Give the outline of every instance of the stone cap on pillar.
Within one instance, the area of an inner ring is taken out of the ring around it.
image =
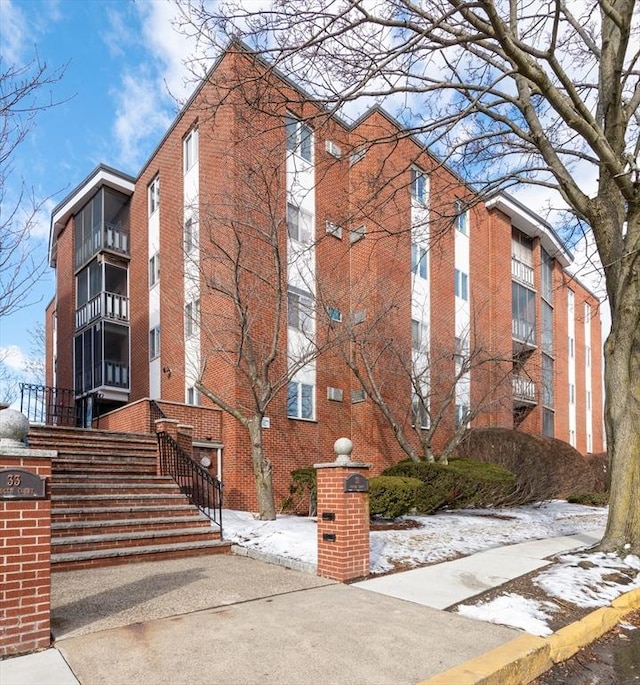
[[[343,467],[369,469],[372,465],[368,463],[358,462],[351,461],[351,455],[353,448],[353,444],[351,440],[343,437],[336,440],[334,444],[334,450],[337,456],[334,462],[326,462],[314,464],[314,468],[330,468]]]

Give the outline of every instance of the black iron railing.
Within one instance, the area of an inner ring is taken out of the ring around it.
[[[149,402],[150,414],[150,424],[149,429],[151,433],[155,433],[156,431],[155,421],[158,420],[167,418],[167,416],[162,409],[155,400],[151,399]]]
[[[93,420],[99,421],[99,402],[102,394],[97,392],[89,393],[80,398],[76,398],[73,390],[64,388],[24,383],[20,383],[21,399],[20,411],[27,416],[30,422],[51,425],[91,428]]]
[[[160,466],[162,474],[171,476],[177,483],[182,493],[219,527],[222,537],[222,506],[223,486],[217,477],[213,476],[203,467],[187,455],[172,437],[165,432],[157,433],[160,457]]]

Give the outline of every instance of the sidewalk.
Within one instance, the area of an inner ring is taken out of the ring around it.
[[[453,561],[369,580],[347,586],[243,557],[216,557],[143,564],[58,574],[54,594],[63,597],[62,605],[54,606],[54,619],[66,612],[64,636],[58,635],[54,649],[0,662],[0,682],[5,685],[129,685],[133,682],[175,685],[264,683],[269,684],[410,684],[424,680],[510,642],[522,633],[513,629],[472,620],[439,610],[549,563],[543,557],[596,542],[596,533],[522,543],[489,550]],[[85,599],[72,601],[69,588],[87,587]],[[106,573],[119,588],[106,595],[103,580]],[[117,608],[108,619],[98,617],[107,610],[111,600]],[[146,593],[141,602],[128,592],[133,587]],[[122,598],[128,595],[130,607],[121,607]],[[69,613],[77,612],[76,624]],[[95,603],[96,592],[100,597],[99,607]],[[185,561],[191,568],[185,576]]]

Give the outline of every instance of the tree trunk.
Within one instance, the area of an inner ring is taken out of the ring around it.
[[[604,347],[605,367],[605,389],[606,393],[605,416],[611,487],[609,499],[609,516],[605,533],[599,547],[603,551],[623,551],[627,553],[640,554],[640,270],[640,255],[631,258],[631,265],[622,270],[617,300],[612,308],[612,321],[611,332]]]
[[[272,468],[270,462],[265,458],[263,440],[262,417],[256,416],[251,419],[247,425],[251,442],[251,453],[260,520],[275,520],[276,516],[272,476]]]

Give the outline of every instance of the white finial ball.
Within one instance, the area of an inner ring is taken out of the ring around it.
[[[353,449],[353,444],[351,440],[345,437],[337,439],[334,444],[334,450],[337,455],[336,462],[339,463],[345,463],[350,462],[351,458],[351,454]]]
[[[28,433],[30,424],[28,419],[24,414],[14,409],[8,408],[0,411],[0,443],[9,446],[17,446],[24,447],[23,441]]]

